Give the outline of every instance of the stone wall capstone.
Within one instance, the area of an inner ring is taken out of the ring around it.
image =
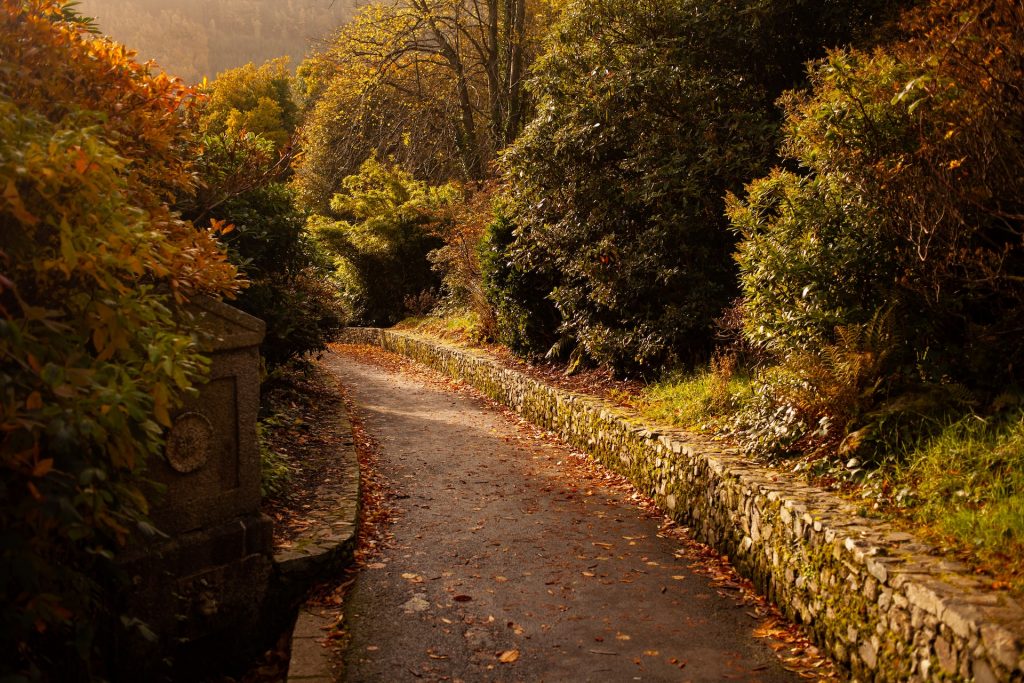
[[[861,516],[853,505],[825,491],[795,481],[781,473],[756,464],[725,445],[684,431],[649,426],[617,407],[599,399],[553,388],[503,366],[483,352],[455,347],[410,333],[368,328],[348,328],[342,336],[345,343],[374,345],[403,355],[463,381],[542,428],[558,433],[564,440],[629,479],[700,540],[729,556],[734,566],[795,621],[806,624],[814,639],[859,681],[973,680],[982,683],[1024,680],[1024,609],[1009,593],[992,590],[960,563],[940,558],[930,546],[888,524]]]

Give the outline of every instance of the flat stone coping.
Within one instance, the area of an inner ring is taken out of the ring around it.
[[[341,342],[374,345],[409,357],[465,382],[625,476],[702,541],[729,556],[738,571],[748,577],[793,620],[806,624],[811,636],[859,681],[973,680],[982,683],[1024,680],[1024,608],[1009,593],[992,590],[961,563],[944,560],[934,548],[884,522],[863,517],[850,502],[751,461],[726,444],[680,430],[645,424],[638,416],[598,398],[551,387],[501,364],[482,350],[459,348],[418,334],[371,328],[347,328]]]
[[[360,473],[355,444],[351,440],[336,452],[342,463],[342,481],[308,493],[318,511],[314,524],[286,548],[275,553],[274,560],[277,572],[288,593],[301,596],[314,584],[337,576],[352,563],[357,542],[360,518]],[[327,635],[323,629],[335,620],[308,601],[300,607],[292,632],[292,644],[287,681],[313,682],[334,680],[328,650],[321,644]],[[347,417],[343,412],[336,416],[342,430],[352,431]]]

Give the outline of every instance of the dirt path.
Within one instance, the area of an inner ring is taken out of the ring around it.
[[[346,385],[364,417],[367,430],[380,442],[380,464],[394,489],[396,516],[386,548],[363,569],[345,602],[349,635],[345,681],[716,681],[723,680],[770,681],[795,680],[763,640],[752,636],[757,623],[742,602],[722,597],[709,578],[690,569],[693,551],[659,531],[660,517],[637,506],[614,478],[584,465],[566,449],[519,426],[481,400],[449,389],[419,373],[395,372],[345,352],[329,354],[324,365]]]

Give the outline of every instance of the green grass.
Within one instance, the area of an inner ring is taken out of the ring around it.
[[[1024,413],[1017,412],[1009,417],[984,419],[971,415],[949,425],[936,435],[908,451],[890,471],[894,485],[908,492],[904,508],[913,520],[953,539],[973,552],[982,565],[1004,566],[1017,590],[1024,589],[1024,571],[1018,566],[1024,557]]]
[[[643,416],[655,422],[688,428],[702,428],[711,426],[729,415],[751,390],[751,381],[748,376],[736,374],[728,376],[709,368],[687,373],[673,374],[658,382],[647,386],[633,402]]]
[[[398,323],[394,328],[434,335],[444,339],[458,341],[466,343],[474,343],[480,340],[482,333],[479,317],[475,312],[467,310],[460,310],[439,314],[433,314],[425,316],[416,316],[407,318]]]

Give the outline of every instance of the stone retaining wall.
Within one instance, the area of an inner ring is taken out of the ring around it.
[[[375,345],[406,356],[466,382],[540,427],[558,433],[568,442],[633,481],[639,489],[652,496],[674,518],[691,529],[695,537],[729,556],[734,566],[794,620],[807,624],[815,639],[860,681],[976,680],[980,683],[1024,680],[1024,609],[1006,593],[989,590],[963,564],[942,560],[911,535],[857,514],[855,507],[827,492],[793,481],[781,473],[754,464],[724,446],[683,431],[651,427],[600,399],[556,389],[503,366],[482,352],[451,347],[426,337],[387,330],[348,328],[345,342]]]

